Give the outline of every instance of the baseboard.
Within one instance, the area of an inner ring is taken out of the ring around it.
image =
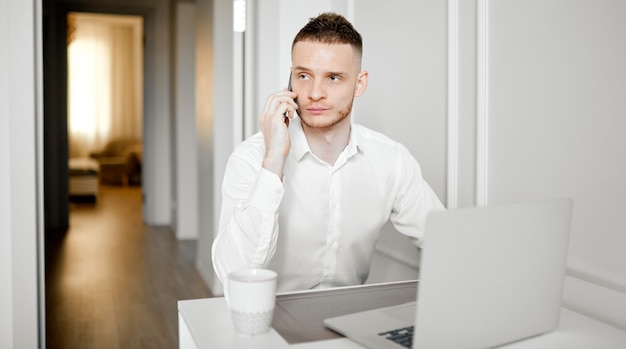
[[[563,306],[626,331],[626,273],[602,264],[581,260],[569,261],[565,280],[563,298]]]

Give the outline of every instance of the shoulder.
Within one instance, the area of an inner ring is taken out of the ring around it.
[[[411,170],[416,168],[420,172],[420,166],[416,159],[405,145],[380,132],[375,131],[361,125],[353,125],[358,144],[359,153],[366,159],[375,164],[379,167],[381,171],[403,172]]]
[[[386,155],[391,155],[398,152],[405,153],[409,152],[407,148],[401,143],[380,132],[371,129],[359,124],[353,124],[352,127],[356,136],[359,148],[365,152],[369,152],[378,153],[378,152],[387,153]]]

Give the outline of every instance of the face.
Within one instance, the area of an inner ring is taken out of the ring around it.
[[[367,72],[360,72],[360,63],[353,53],[351,45],[346,44],[329,44],[306,41],[300,41],[295,44],[292,51],[292,90],[298,94],[297,101],[299,107],[297,111],[304,126],[317,129],[328,129],[342,122],[349,122],[354,98],[361,95],[364,91],[367,84]]]

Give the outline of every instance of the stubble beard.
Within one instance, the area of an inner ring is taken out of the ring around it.
[[[322,130],[329,129],[340,123],[346,119],[351,113],[354,100],[354,96],[348,105],[341,109],[337,112],[336,116],[329,120],[319,120],[322,118],[314,117],[307,117],[303,118],[300,114],[300,117],[302,124],[309,128],[314,129]]]

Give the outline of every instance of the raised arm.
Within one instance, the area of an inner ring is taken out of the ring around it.
[[[284,190],[281,182],[284,164],[290,148],[290,140],[288,130],[288,122],[285,118],[285,112],[293,117],[296,106],[293,100],[297,94],[286,91],[281,91],[269,97],[260,120],[261,133],[254,136],[247,140],[237,148],[228,160],[222,186],[222,199],[218,234],[212,246],[213,267],[224,285],[228,274],[237,269],[266,266],[270,261],[275,252],[278,235],[278,213]]]

